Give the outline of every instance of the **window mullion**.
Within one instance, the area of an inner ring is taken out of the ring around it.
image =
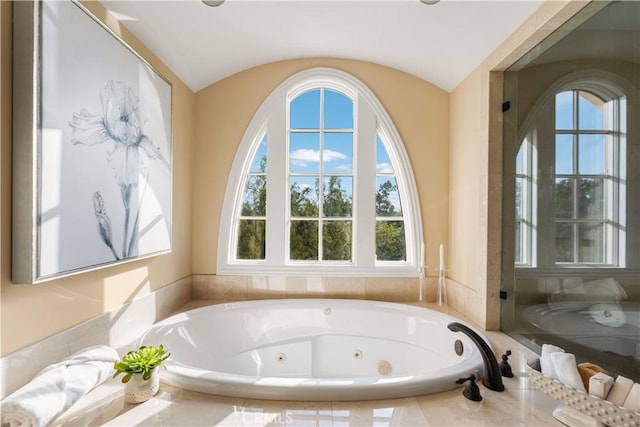
[[[374,267],[376,256],[376,220],[375,216],[376,170],[376,150],[369,147],[375,147],[377,128],[377,124],[374,111],[364,103],[358,103],[356,111],[357,116],[354,139],[356,147],[354,147],[355,158],[354,183],[354,194],[357,194],[358,203],[354,203],[353,218],[357,217],[359,221],[354,221],[353,252],[353,259],[357,265],[365,267]]]
[[[287,110],[285,100],[275,105],[269,112],[267,127],[267,197],[266,208],[267,212],[266,227],[265,257],[268,265],[283,265],[288,252],[289,232],[288,225],[290,212],[288,196],[288,166],[287,162],[288,144],[276,143],[280,141],[288,141],[286,129],[287,122],[286,118]],[[286,236],[284,244],[279,236]]]

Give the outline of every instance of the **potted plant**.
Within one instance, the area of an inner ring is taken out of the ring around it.
[[[142,346],[137,350],[128,352],[120,361],[114,363],[115,372],[113,377],[123,374],[122,382],[126,384],[125,389],[125,403],[138,403],[143,402],[149,399],[157,393],[159,389],[159,366],[171,355],[165,351],[162,344],[158,347],[152,346]]]

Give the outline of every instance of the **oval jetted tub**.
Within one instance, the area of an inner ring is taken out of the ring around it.
[[[448,330],[447,325],[460,319],[429,309],[401,304],[375,301],[330,299],[288,299],[235,302],[203,307],[175,315],[156,324],[142,337],[141,345],[163,345],[171,354],[161,375],[162,382],[185,389],[221,395],[259,399],[327,401],[381,399],[412,396],[439,392],[459,387],[454,381],[471,373],[481,376],[483,364],[482,356],[472,340],[465,335]],[[475,330],[488,343],[487,338]]]

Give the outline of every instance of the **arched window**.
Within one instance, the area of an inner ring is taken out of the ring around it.
[[[595,78],[590,72],[587,77],[571,76],[550,90],[534,111],[516,159],[516,265],[537,267],[588,266],[625,266],[625,231],[626,99],[621,91],[606,77]]]
[[[411,168],[399,134],[379,101],[363,83],[348,74],[333,69],[312,69],[293,76],[279,86],[263,103],[246,131],[235,158],[225,196],[218,246],[218,274],[290,274],[354,276],[417,276],[420,268],[422,231],[417,193]]]

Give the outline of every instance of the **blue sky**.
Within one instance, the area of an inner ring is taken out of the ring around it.
[[[353,192],[353,179],[349,177],[353,172],[353,119],[354,113],[352,100],[340,93],[327,89],[322,90],[316,89],[301,94],[292,101],[290,107],[290,122],[291,128],[289,153],[291,178],[290,185],[296,183],[302,188],[314,186],[316,177],[301,176],[296,174],[319,174],[321,157],[323,164],[322,169],[324,174],[341,176],[342,187],[350,197]],[[391,161],[379,135],[376,137],[376,171],[379,175],[376,182],[377,187],[388,180],[397,185]],[[265,134],[256,152],[249,171],[256,174],[260,172],[260,159],[267,154],[267,137]],[[397,211],[401,210],[399,194],[396,190],[389,196]],[[321,111],[321,99],[324,95],[324,111]],[[321,129],[324,138],[321,156]],[[317,196],[313,193],[310,198],[317,201]]]
[[[578,170],[574,170],[573,147],[573,135],[559,134],[556,138],[556,174],[601,174],[605,172],[604,162],[605,156],[605,135],[581,134],[578,138]],[[605,103],[597,97],[585,92],[581,92],[578,101],[578,124],[574,123],[573,98],[573,91],[569,91],[556,94],[556,130],[600,130],[604,128],[605,110]]]

